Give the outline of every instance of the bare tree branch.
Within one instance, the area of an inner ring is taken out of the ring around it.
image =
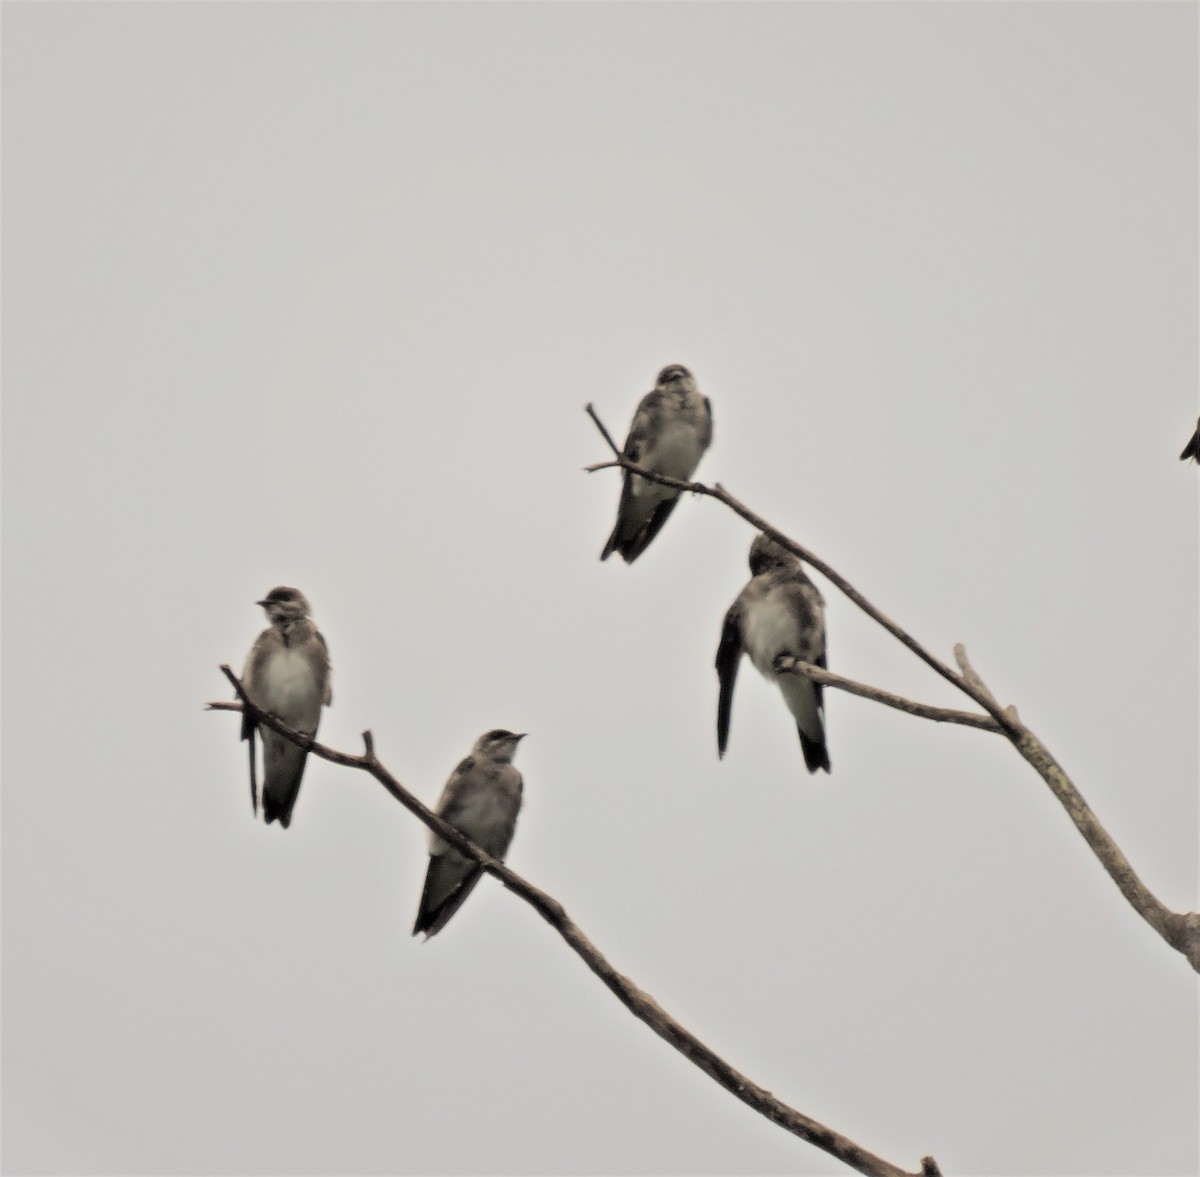
[[[961,644],[954,651],[961,673],[956,673],[878,609],[825,562],[776,529],[727,492],[718,482],[712,486],[675,479],[639,467],[618,452],[592,404],[585,409],[615,453],[615,461],[597,464],[588,471],[619,466],[653,482],[716,499],[817,570],[855,604],[934,671],[976,702],[996,724],[993,729],[1002,733],[1051,788],[1086,841],[1131,905],[1170,946],[1181,952],[1195,971],[1200,972],[1200,913],[1178,913],[1166,907],[1147,888],[1067,775],[1036,736],[1021,722],[1014,707],[1003,708],[969,664]],[[881,692],[872,695],[874,688],[856,689],[831,679],[828,684],[916,714],[926,714],[919,706]],[[787,668],[819,681],[820,668],[797,662]]]
[[[801,675],[825,686],[830,686],[916,716],[939,722],[948,722],[992,732],[1001,732],[999,724],[989,716],[923,704],[844,677],[789,655],[780,655],[775,661],[776,669]]]
[[[226,664],[219,668],[233,686],[241,702],[213,702],[206,705],[210,711],[248,711],[256,720],[312,754],[337,765],[365,771],[375,778],[396,800],[457,851],[470,858],[528,904],[553,927],[585,964],[615,995],[640,1020],[732,1095],[788,1132],[814,1145],[867,1177],[918,1177],[866,1150],[843,1135],[787,1105],[737,1071],[667,1013],[655,1000],[614,968],[570,918],[560,903],[523,879],[497,859],[492,858],[407,791],[376,758],[372,733],[363,732],[364,756],[354,756],[331,749],[259,708],[247,697],[244,687]],[[924,1157],[919,1175],[940,1174],[932,1157]]]
[[[584,409],[597,425],[616,456],[616,461],[589,467],[588,471],[618,466],[638,474],[650,481],[699,495],[717,499],[741,517],[820,572],[864,612],[884,628],[938,674],[984,707],[984,698],[949,666],[940,660],[870,602],[841,575],[813,553],[776,529],[767,521],[752,511],[717,483],[710,487],[703,483],[680,480],[644,469],[623,456],[617,449],[590,402]],[[1005,727],[1005,721],[1000,719],[1001,728]]]
[[[612,451],[619,460],[622,456],[622,452],[613,439],[611,435],[596,412],[593,406],[589,403],[586,407],[586,411],[590,416]]]
[[[1073,782],[1034,733],[1018,720],[1015,708],[1010,707],[1004,713],[1017,731],[1016,737],[1005,733],[1018,751],[1046,782],[1094,853],[1131,905],[1168,943],[1182,953],[1196,971],[1200,971],[1200,916],[1196,913],[1177,913],[1168,908],[1147,888],[1117,845],[1101,824]],[[955,656],[965,678],[973,682],[990,701],[989,709],[994,715],[1000,711],[1000,705],[969,663],[964,646],[958,643],[955,647]]]

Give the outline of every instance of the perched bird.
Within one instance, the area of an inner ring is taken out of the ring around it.
[[[626,458],[648,470],[681,480],[690,480],[703,454],[711,443],[713,426],[710,400],[698,391],[692,373],[679,364],[663,368],[657,378],[656,387],[641,400],[622,452]],[[680,492],[625,470],[616,524],[600,558],[603,562],[615,551],[631,564],[659,533],[678,501]]]
[[[271,625],[259,635],[249,655],[242,680],[248,695],[258,706],[296,729],[316,735],[322,706],[331,704],[330,663],[326,642],[311,619],[309,602],[301,591],[290,587],[275,587],[257,604],[265,610]],[[264,774],[262,805],[266,823],[278,820],[283,828],[288,828],[303,776],[307,753],[277,733],[256,723],[249,714],[243,716],[242,739],[250,741],[252,805],[257,813],[254,777],[254,734],[257,727],[262,737]]]
[[[1196,430],[1180,455],[1180,460],[1186,461],[1191,458],[1200,464],[1200,421],[1198,421]]]
[[[799,559],[765,534],[759,534],[750,547],[749,562],[752,577],[726,614],[715,664],[719,678],[717,729],[719,754],[723,757],[727,745],[735,681],[743,652],[748,653],[754,665],[767,680],[776,682],[796,723],[805,764],[811,773],[831,767],[825,740],[822,687],[802,675],[778,669],[777,661],[783,654],[825,668],[827,664],[823,603],[819,592],[806,575]]]
[[[526,733],[515,734],[500,728],[481,734],[468,757],[461,761],[449,778],[438,803],[436,812],[494,858],[503,859],[511,842],[522,800],[523,780],[512,763],[518,745]],[[427,938],[437,933],[460,907],[482,876],[482,868],[473,860],[458,853],[438,836],[430,833],[430,861],[412,935],[425,933]]]

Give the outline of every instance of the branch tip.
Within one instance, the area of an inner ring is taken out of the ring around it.
[[[592,403],[590,401],[585,407],[586,413],[590,416],[615,456],[621,458],[621,451],[597,413]]]
[[[244,688],[238,678],[227,664],[221,664],[219,668],[232,685],[237,696],[243,703],[248,702],[248,698]]]
[[[954,648],[955,659],[960,669],[964,681],[982,695],[999,711],[999,706],[990,690],[969,662],[964,644],[958,642]]]

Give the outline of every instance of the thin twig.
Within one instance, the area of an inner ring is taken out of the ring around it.
[[[957,673],[873,605],[834,569],[738,501],[718,483],[712,485],[678,480],[644,469],[617,452],[615,462],[597,464],[593,469],[617,466],[641,475],[645,479],[683,491],[714,498],[820,572],[864,612],[889,632],[919,659],[978,704],[1028,763],[1042,776],[1130,904],[1169,945],[1183,954],[1195,971],[1200,972],[1200,913],[1172,911],[1159,901],[1142,882],[1061,767],[1017,715],[1016,707],[1002,707],[967,661],[960,645],[955,651],[961,673]],[[586,410],[611,446],[611,438],[590,403]],[[881,697],[877,701],[897,705]]]
[[[248,711],[256,720],[317,757],[342,766],[362,770],[374,777],[394,798],[453,848],[474,861],[537,911],[614,994],[640,1020],[735,1097],[788,1132],[816,1146],[867,1177],[915,1177],[786,1104],[733,1068],[661,1008],[655,1000],[615,969],[569,917],[562,905],[489,855],[408,792],[376,758],[370,731],[363,733],[365,756],[354,756],[331,749],[258,708],[247,696],[244,688],[227,664],[221,670],[233,685],[241,703],[209,702],[208,710]],[[921,1174],[931,1173],[932,1159],[923,1157]]]
[[[780,655],[775,662],[776,669],[801,675],[825,686],[830,686],[916,716],[939,722],[948,722],[992,732],[1001,732],[1000,726],[989,716],[958,710],[937,707],[917,702],[844,677],[789,655]]]
[[[623,457],[621,449],[617,445],[609,432],[595,410],[593,405],[589,401],[585,409],[594,422],[614,454],[619,460]]]

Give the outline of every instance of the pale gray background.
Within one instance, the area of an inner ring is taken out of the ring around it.
[[[426,946],[408,937],[424,870],[423,830],[366,777],[312,762],[290,833],[252,823],[236,718],[203,713],[263,624],[253,601],[278,582],[305,589],[334,654],[335,699],[321,736],[355,752],[368,725],[388,766],[429,801],[483,728],[525,729],[526,804],[509,861],[560,899],[612,961],[760,1084],[901,1164],[933,1151],[949,1174],[1194,1174],[1197,1162],[1197,977],[1128,908],[1041,782],[999,738],[924,723],[834,692],[827,707],[833,777],[809,778],[778,694],[744,668],[727,761],[715,758],[715,651],[723,612],[745,581],[750,529],[711,501],[686,501],[638,565],[596,562],[618,500],[618,476],[579,472],[606,451],[580,407],[592,399],[620,436],[660,365],[686,362],[715,401],[716,439],[701,468],[821,554],[943,656],[964,640],[979,670],[1058,753],[1152,889],[1181,910],[1197,903],[1198,476],[1176,460],[1197,415],[1197,6],[933,6],[42,6],[4,5],[4,1165],[33,1172],[829,1173],[839,1166],[738,1105],[632,1019],[528,909],[487,880],[443,934]],[[931,701],[961,700],[828,588],[831,667]]]

